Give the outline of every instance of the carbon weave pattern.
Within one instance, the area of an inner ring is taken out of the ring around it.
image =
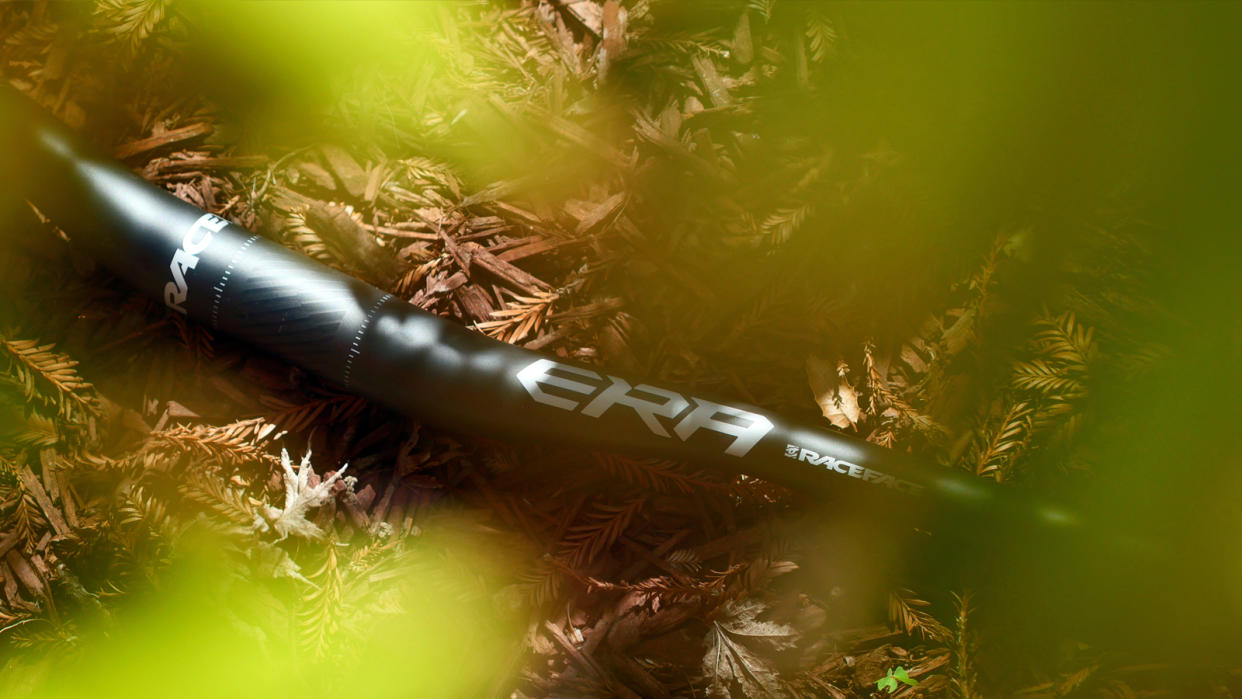
[[[358,306],[357,292],[348,279],[267,241],[259,241],[226,270],[214,304],[220,308],[219,319],[221,329],[255,343],[275,353],[320,372],[337,381],[343,381],[344,358],[354,329],[343,327],[349,310]]]

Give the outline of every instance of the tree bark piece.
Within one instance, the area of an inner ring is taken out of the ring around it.
[[[207,123],[196,123],[146,138],[124,144],[114,149],[113,153],[116,158],[123,160],[206,135],[212,132],[212,126]]]
[[[343,149],[333,145],[323,145],[320,149],[331,171],[340,184],[342,189],[355,199],[363,199],[366,192],[369,178],[367,173],[350,154]]]
[[[34,474],[28,466],[23,465],[17,474],[25,489],[30,492],[43,512],[49,523],[59,537],[72,537],[73,533],[66,522],[63,515],[59,509],[55,507],[39,479]]]
[[[159,164],[157,171],[159,175],[182,173],[198,171],[208,171],[242,169],[251,169],[264,167],[270,161],[266,156],[256,155],[246,156],[216,157],[197,158],[165,161]]]
[[[533,295],[537,291],[552,291],[553,287],[512,264],[494,255],[475,243],[466,243],[461,246],[462,250],[469,256],[471,266],[481,269],[528,295]]]

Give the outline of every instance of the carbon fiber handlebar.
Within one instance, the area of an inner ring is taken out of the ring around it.
[[[352,391],[420,420],[452,430],[512,440],[537,440],[670,458],[756,476],[811,494],[877,492],[931,509],[1009,517],[1059,528],[1075,524],[1078,518],[1049,504],[1019,497],[965,473],[917,463],[891,451],[809,424],[793,421],[752,406],[706,398],[554,359],[506,344],[427,313],[379,289],[345,275],[172,196],[83,145],[62,124],[8,87],[0,89],[0,137],[10,161],[0,166],[20,172],[19,192],[118,276],[179,313],[280,356]]]

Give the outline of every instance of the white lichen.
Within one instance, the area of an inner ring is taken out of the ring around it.
[[[284,508],[278,508],[265,504],[260,507],[262,518],[256,517],[255,528],[260,531],[275,530],[281,541],[291,535],[296,535],[311,539],[323,538],[324,531],[307,518],[308,511],[326,503],[333,498],[333,487],[345,472],[347,465],[314,486],[310,486],[310,477],[313,473],[309,451],[303,458],[296,471],[287,450],[282,450],[281,458],[284,475],[285,499]]]

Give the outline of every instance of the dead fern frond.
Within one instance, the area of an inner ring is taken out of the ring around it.
[[[301,648],[313,658],[321,659],[327,656],[339,634],[343,630],[348,613],[348,607],[345,595],[345,578],[338,543],[332,537],[323,548],[324,558],[319,568],[309,576],[314,585],[302,598],[302,605],[297,614]]]
[[[22,420],[22,424],[13,431],[6,435],[6,439],[14,445],[25,448],[36,448],[40,449],[54,446],[60,443],[63,437],[54,420],[32,412]]]
[[[9,34],[4,40],[4,45],[27,51],[37,51],[41,53],[49,48],[59,31],[59,24],[43,13],[30,17],[21,28]]]
[[[965,287],[966,297],[965,301],[952,316],[947,313],[942,324],[943,331],[936,341],[942,355],[939,364],[949,357],[958,354],[973,341],[977,334],[980,323],[988,314],[992,291],[995,285],[995,279],[1004,251],[1018,233],[1000,234],[978,268],[961,286]],[[953,321],[949,322],[951,316]]]
[[[697,581],[669,576],[661,576],[650,578],[634,583],[614,583],[591,578],[584,579],[589,591],[620,591],[638,593],[641,598],[649,603],[658,598],[662,604],[691,601],[710,602],[719,602],[729,584],[748,564],[739,562],[726,569],[714,571]]]
[[[781,196],[779,206],[765,217],[759,226],[760,244],[770,247],[776,247],[788,242],[814,212],[822,194],[817,186],[830,171],[831,153],[825,153],[804,165],[799,177]]]
[[[536,607],[543,607],[557,598],[560,593],[561,583],[561,570],[544,559],[538,559],[531,568],[518,574],[518,586],[532,605]]]
[[[580,568],[590,563],[603,551],[615,543],[628,527],[636,514],[642,509],[646,500],[640,497],[620,505],[599,503],[584,517],[587,522],[569,527],[562,545],[562,554],[572,567]]]
[[[766,217],[760,225],[762,240],[765,244],[772,246],[778,246],[789,241],[806,220],[814,211],[814,203],[806,202],[796,205],[777,209]]]
[[[1091,368],[1098,353],[1093,330],[1078,322],[1071,311],[1057,316],[1045,315],[1035,322],[1037,331],[1029,346],[1034,358],[1014,364],[1012,386],[1024,395],[1034,408],[1031,432],[1050,435],[1041,441],[1041,447],[1067,446],[1084,422],[1086,414],[1075,409],[1087,395]]]
[[[1090,663],[1076,670],[1064,673],[1056,686],[1056,696],[1061,697],[1069,696],[1077,690],[1084,686],[1096,674],[1099,669],[1099,663]]]
[[[698,573],[702,568],[702,564],[696,552],[692,549],[678,549],[665,556],[665,561],[677,569],[690,573]]]
[[[261,418],[255,418],[221,426],[176,426],[149,434],[143,450],[204,457],[221,464],[236,465],[258,462],[273,464],[280,463],[277,458],[266,451],[266,443],[275,432],[276,426],[268,423]]]
[[[970,625],[970,616],[973,612],[971,595],[968,591],[961,594],[954,593],[953,597],[957,612],[952,637],[953,645],[952,649],[953,665],[951,669],[951,683],[958,699],[977,699],[981,696],[977,689],[978,680],[975,668],[975,658],[979,647],[973,629]]]
[[[285,240],[308,256],[320,262],[327,264],[339,264],[330,251],[320,235],[310,228],[306,221],[305,211],[293,211],[287,213],[282,233]]]
[[[261,400],[264,404],[279,411],[271,417],[271,422],[279,425],[288,432],[295,433],[306,430],[313,424],[336,424],[354,417],[361,413],[367,406],[367,401],[357,396],[341,394],[318,398],[299,404],[294,404],[274,397],[264,396]]]
[[[1020,362],[1014,367],[1014,388],[1031,391],[1049,396],[1056,396],[1064,398],[1075,398],[1083,396],[1084,390],[1080,377],[1067,375],[1067,370],[1063,367],[1053,365],[1042,359],[1036,359],[1029,362]]]
[[[864,366],[870,414],[876,416],[894,415],[901,427],[907,426],[928,437],[937,438],[947,433],[946,429],[929,416],[914,407],[895,390],[891,388],[888,381],[881,373],[876,361],[874,344],[869,341],[864,346]]]
[[[173,530],[174,524],[165,503],[146,492],[142,487],[135,486],[123,493],[117,509],[118,521],[121,526],[131,531],[143,530],[153,536],[167,535]]]
[[[99,27],[115,40],[126,44],[131,53],[136,53],[141,44],[148,38],[165,19],[173,0],[96,0],[95,14]]]
[[[1086,373],[1097,352],[1093,329],[1078,323],[1073,312],[1067,312],[1055,317],[1046,316],[1038,321],[1038,325],[1041,329],[1035,336],[1033,343],[1040,354],[1062,365],[1068,370]]]
[[[5,627],[7,632],[2,635],[11,646],[23,649],[36,649],[44,653],[67,653],[77,647],[80,637],[72,620],[64,619],[56,620],[40,617],[28,617]]]
[[[636,62],[651,61],[656,58],[666,59],[670,54],[681,59],[698,56],[727,60],[729,56],[729,50],[720,39],[705,33],[700,34],[653,36],[640,35],[630,40],[628,52]],[[657,67],[665,68],[666,64]]]
[[[592,578],[587,579],[589,591],[621,591],[638,593],[645,601],[659,597],[663,603],[710,599],[714,594],[712,589],[693,582],[679,580],[669,576],[659,576],[632,583],[614,583]]]
[[[1086,393],[1085,381],[1097,353],[1097,349],[1092,330],[1076,322],[1073,312],[1067,312],[1059,316],[1045,316],[1036,322],[1037,332],[1030,344],[1036,358],[1015,364],[1013,384],[1016,388],[1039,394],[1046,398],[1059,402],[1069,401],[1083,397]]]
[[[766,22],[770,21],[775,4],[777,0],[746,0],[746,8],[751,11],[755,12]]]
[[[514,295],[515,303],[506,308],[494,311],[490,314],[493,320],[476,323],[475,327],[483,331],[488,336],[510,343],[517,343],[537,333],[541,329],[554,301],[560,298],[558,294],[551,292],[537,292],[534,297]]]
[[[890,592],[888,610],[890,625],[909,635],[916,635],[921,638],[943,642],[949,640],[952,635],[947,628],[932,616],[926,609],[930,604],[926,601],[918,598],[910,589],[901,589]]]
[[[27,401],[33,403],[43,403],[55,406],[63,415],[72,409],[94,410],[96,406],[92,385],[81,378],[74,368],[78,363],[67,356],[53,351],[54,344],[41,344],[36,340],[9,339],[5,334],[0,334],[0,348],[8,361],[4,373],[20,387]],[[52,390],[52,397],[45,396],[43,390]]]
[[[763,557],[751,562],[738,572],[734,589],[744,594],[748,594],[765,589],[774,578],[797,570],[799,566],[794,562],[786,560],[774,560],[767,557]]]
[[[206,506],[242,531],[254,532],[254,523],[259,519],[258,502],[243,492],[228,486],[226,480],[198,471],[193,471],[187,475],[178,487],[179,492],[190,501]]]
[[[596,461],[610,477],[618,478],[638,487],[664,493],[671,492],[691,493],[699,490],[730,491],[737,490],[732,485],[717,482],[687,471],[676,462],[658,459],[638,459],[607,453],[595,453]]]
[[[812,5],[807,10],[805,14],[805,32],[808,42],[809,56],[813,63],[822,63],[834,52],[837,40],[837,33],[832,23],[822,12],[819,7]]]
[[[13,498],[5,509],[12,508],[3,521],[3,530],[16,532],[22,544],[23,550],[29,552],[49,525],[33,495],[19,481],[13,492]]]
[[[1033,418],[1036,410],[1026,401],[1010,400],[996,419],[987,424],[976,436],[976,440],[971,457],[972,469],[976,475],[992,477],[999,481],[1006,476],[1009,468],[1027,445],[1033,430]]]

